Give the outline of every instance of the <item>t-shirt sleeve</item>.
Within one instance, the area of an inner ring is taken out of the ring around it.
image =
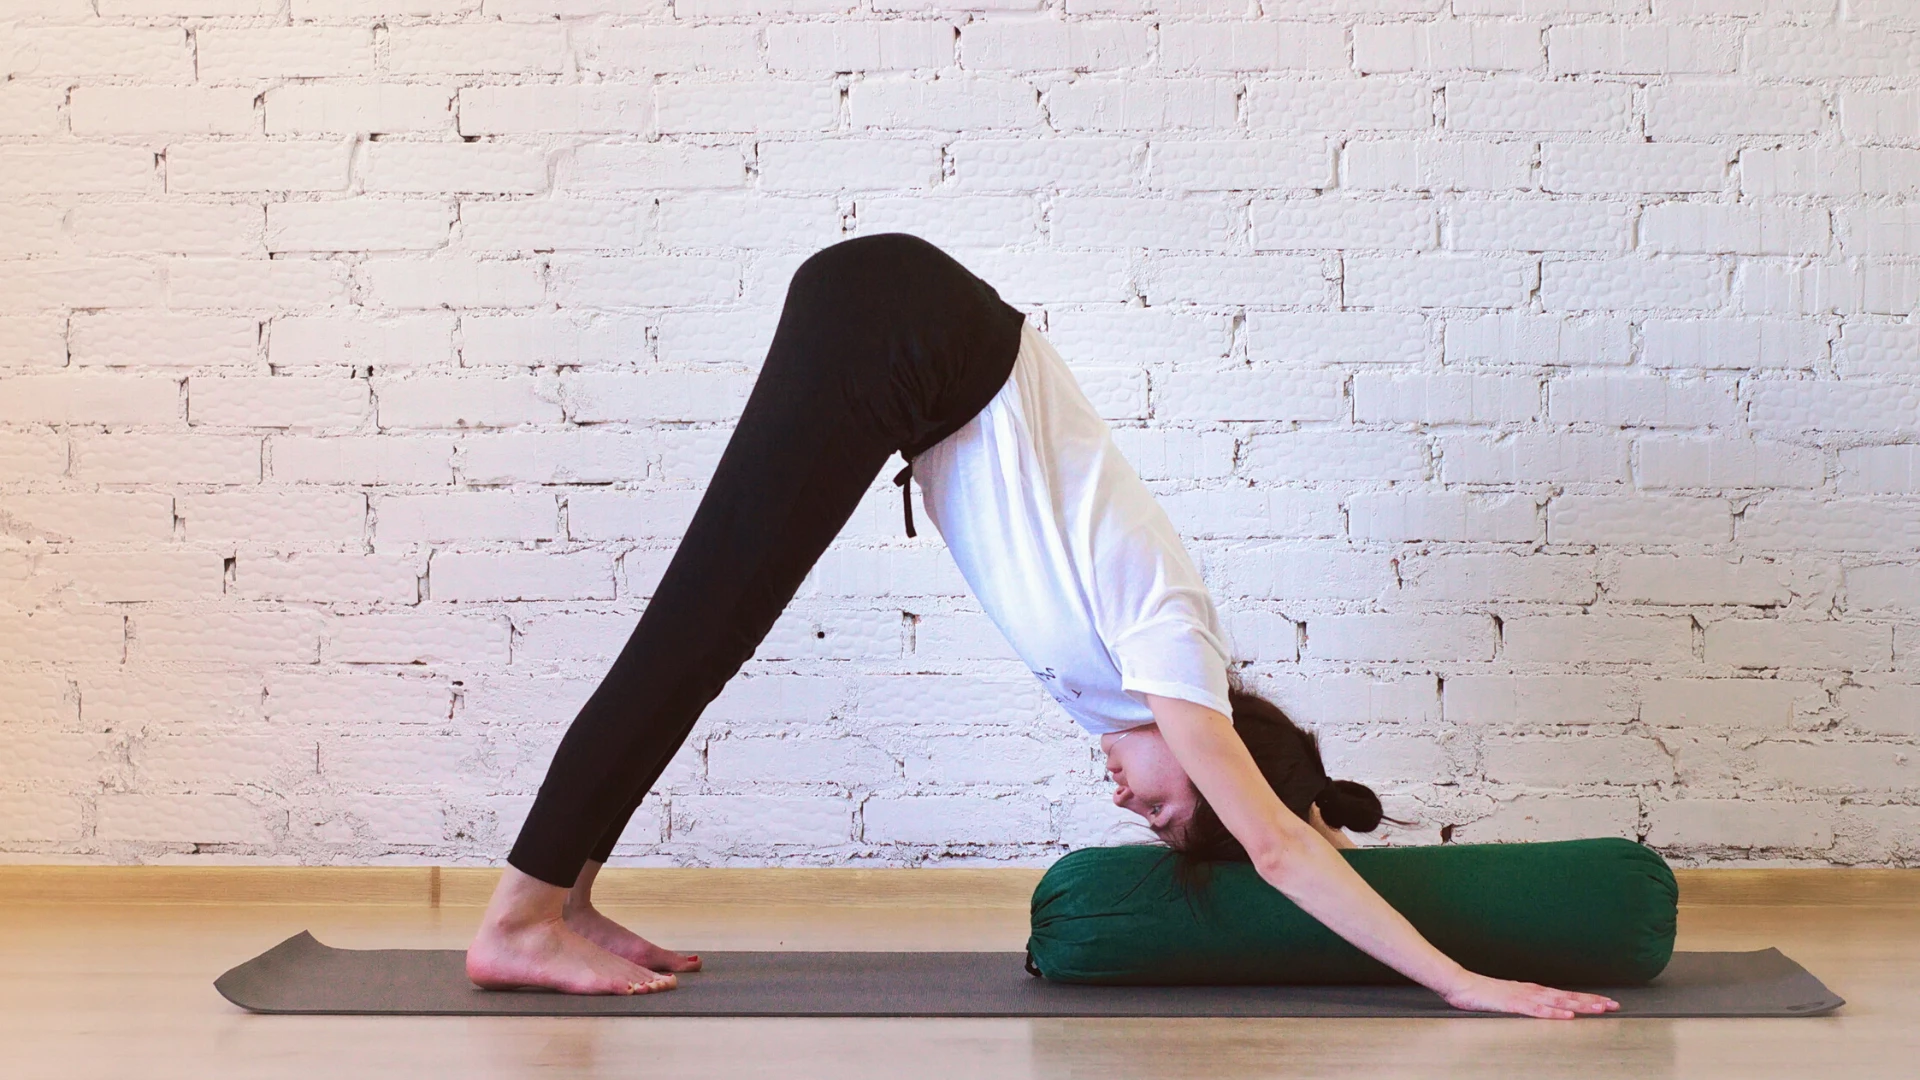
[[[1193,702],[1231,717],[1227,678],[1228,653],[1218,634],[1196,615],[1172,614],[1134,625],[1109,646],[1122,674],[1122,689],[1137,697],[1149,694]]]

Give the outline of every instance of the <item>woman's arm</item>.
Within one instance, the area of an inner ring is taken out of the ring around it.
[[[1365,882],[1321,834],[1286,808],[1266,782],[1226,716],[1195,703],[1148,694],[1147,703],[1170,749],[1230,832],[1243,844],[1262,878],[1319,921],[1368,954],[1437,993],[1456,1007],[1562,1019],[1617,1008],[1609,999],[1476,975],[1441,953]]]

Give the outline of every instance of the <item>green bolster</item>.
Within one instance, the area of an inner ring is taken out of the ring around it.
[[[1436,947],[1471,970],[1491,976],[1563,985],[1621,986],[1645,983],[1663,971],[1674,949],[1678,890],[1673,874],[1659,854],[1630,840],[1603,838],[1546,843],[1458,845],[1365,849],[1342,852],[1356,871]],[[1335,934],[1264,882],[1247,863],[1215,864],[1204,885],[1190,891],[1175,880],[1173,855],[1159,846],[1080,849],[1061,858],[1045,873],[1032,898],[1029,962],[1051,981],[1104,984],[1365,984],[1406,981]]]

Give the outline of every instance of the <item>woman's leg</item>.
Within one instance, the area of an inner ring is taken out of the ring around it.
[[[911,237],[873,237],[828,248],[797,271],[762,372],[684,539],[624,650],[564,737],[513,850],[502,888],[522,897],[520,906],[499,912],[501,923],[554,917],[590,862],[603,862],[628,818],[682,744],[700,714],[757,647],[894,451],[957,423],[947,412],[978,411],[981,382],[996,390],[1010,365],[1020,321],[1017,311],[988,312],[981,302],[993,292],[938,250]],[[489,939],[489,921],[469,954],[469,969],[483,985],[507,985],[516,961]]]

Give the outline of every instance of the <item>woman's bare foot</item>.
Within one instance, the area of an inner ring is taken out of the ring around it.
[[[702,962],[697,955],[677,953],[651,943],[591,906],[576,907],[570,903],[564,915],[565,924],[577,934],[606,951],[648,969],[661,972],[688,972],[701,970]]]
[[[508,867],[496,890],[466,958],[466,973],[475,984],[486,989],[537,987],[579,994],[639,994],[671,989],[678,983],[673,973],[661,974],[608,951],[569,927],[563,915],[567,892]]]
[[[688,972],[701,970],[702,963],[697,955],[678,953],[653,944],[599,911],[592,903],[591,892],[602,863],[588,861],[568,895],[564,911],[565,922],[573,931],[607,951],[650,970],[662,972]]]

